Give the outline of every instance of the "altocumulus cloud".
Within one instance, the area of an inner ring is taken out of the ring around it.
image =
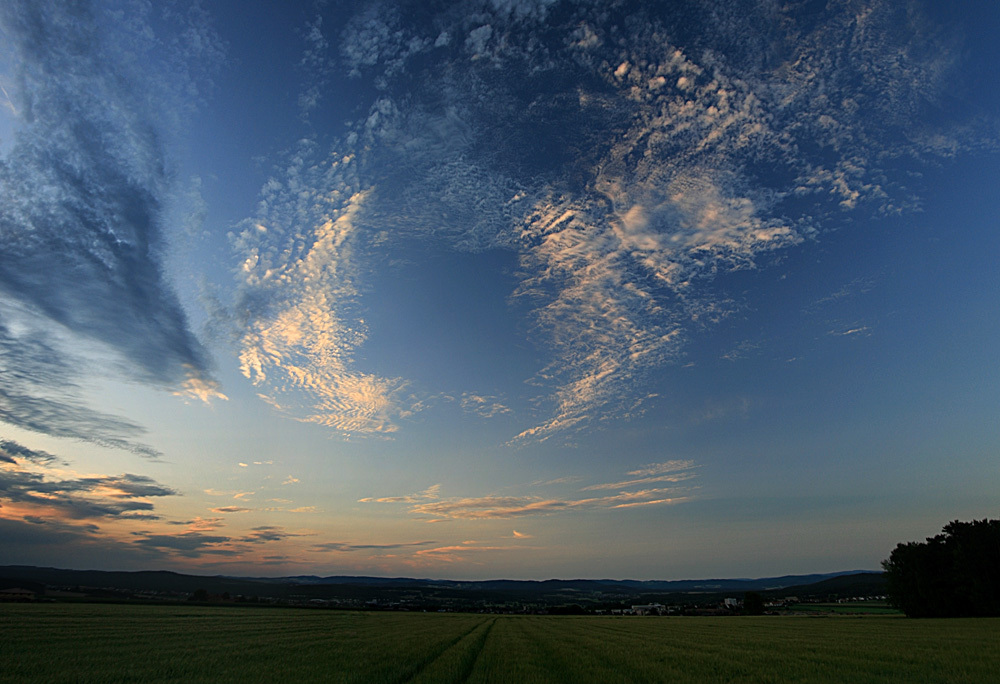
[[[366,371],[356,359],[370,332],[365,321],[364,289],[393,253],[415,239],[459,252],[511,249],[520,259],[521,281],[511,295],[530,309],[532,340],[551,354],[532,380],[544,409],[512,441],[540,440],[586,426],[594,418],[627,415],[636,409],[635,388],[650,372],[682,355],[688,330],[728,315],[702,284],[720,273],[757,267],[766,256],[813,238],[841,212],[893,213],[911,206],[905,166],[979,144],[974,128],[943,116],[933,131],[921,123],[957,70],[948,36],[924,20],[914,4],[872,0],[814,6],[761,2],[597,3],[468,0],[429,14],[424,2],[372,4],[345,22],[310,21],[305,66],[315,72],[300,101],[304,116],[318,116],[334,69],[374,85],[370,106],[331,148],[306,138],[262,192],[260,209],[234,240],[241,266],[237,309],[243,317],[242,369],[271,403],[292,415],[350,434],[389,433],[422,405],[407,380]],[[510,501],[510,511],[541,504]]]
[[[76,399],[72,384],[46,384],[12,371],[28,369],[35,377],[66,376],[79,362],[64,350],[85,340],[116,352],[136,379],[205,399],[220,395],[211,374],[208,354],[191,332],[179,301],[165,281],[161,259],[164,223],[174,189],[166,147],[206,72],[200,68],[218,61],[218,44],[198,10],[153,16],[152,6],[136,2],[57,2],[46,0],[12,0],[0,6],[0,23],[11,73],[2,75],[16,118],[13,142],[0,162],[0,284],[5,303],[0,308],[0,418],[19,426],[57,435],[75,437],[155,455],[149,448],[131,441],[142,430],[131,423],[87,409]],[[152,27],[169,25],[171,38],[165,40]]]

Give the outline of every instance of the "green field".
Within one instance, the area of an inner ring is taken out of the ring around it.
[[[356,613],[321,610],[81,604],[0,604],[0,683],[123,683],[422,682],[564,682],[573,684],[631,682],[738,682],[742,683],[837,682],[860,684],[868,682],[979,684],[1000,680],[1000,619],[915,620],[882,616],[677,618],[535,617],[452,614]]]

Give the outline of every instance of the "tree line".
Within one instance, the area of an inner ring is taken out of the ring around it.
[[[887,583],[889,602],[910,617],[975,617],[1000,616],[1000,520],[984,520],[968,522],[954,521],[946,525],[941,533],[922,542],[899,543],[882,565]]]

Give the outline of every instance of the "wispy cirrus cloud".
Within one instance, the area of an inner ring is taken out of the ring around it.
[[[423,561],[452,563],[463,562],[476,562],[472,559],[478,554],[517,551],[523,551],[529,548],[522,545],[499,545],[481,542],[473,540],[468,540],[457,544],[441,546],[420,550],[415,553],[412,560],[413,564],[418,565]]]
[[[4,307],[0,303],[0,420],[21,428],[54,436],[86,441],[106,447],[123,449],[155,461],[161,456],[159,451],[137,440],[145,433],[145,428],[132,421],[91,408],[80,399],[80,373],[77,363],[49,342],[51,326],[28,325],[21,317],[16,328],[4,320]]]
[[[333,551],[338,552],[371,551],[391,551],[422,547],[440,543],[435,541],[418,541],[416,542],[390,543],[378,544],[364,544],[344,542],[327,542],[316,544],[309,548],[314,551],[325,552]]]
[[[321,423],[347,434],[389,434],[422,405],[406,379],[365,371],[359,358],[369,337],[364,296],[377,271],[392,263],[391,255],[412,239],[454,251],[512,250],[520,257],[520,283],[511,295],[529,309],[529,338],[549,355],[533,379],[542,409],[512,443],[542,440],[585,427],[595,418],[628,416],[638,408],[633,398],[651,371],[682,358],[690,331],[727,317],[730,305],[704,285],[719,274],[757,267],[771,255],[815,238],[844,212],[893,213],[914,205],[906,167],[977,146],[985,138],[957,114],[932,130],[921,113],[940,104],[959,54],[949,34],[922,18],[916,5],[877,0],[832,4],[815,11],[794,4],[693,2],[628,7],[611,14],[588,2],[563,2],[557,15],[546,2],[501,3],[469,0],[428,15],[426,8],[388,2],[368,5],[334,32],[321,16],[309,24],[306,54],[315,76],[304,110],[311,116],[334,69],[372,84],[372,100],[330,150],[307,140],[291,155],[285,170],[263,188],[261,209],[234,243],[243,267],[237,310],[245,313],[241,346],[244,372],[274,405],[300,419]],[[466,395],[466,409],[494,406]]]
[[[679,483],[696,478],[697,463],[687,460],[674,460],[645,466],[627,474],[643,476],[628,480],[595,484],[579,488],[575,496],[547,497],[535,495],[490,495],[475,497],[441,497],[439,485],[418,494],[402,496],[360,499],[361,503],[408,504],[410,513],[433,522],[456,519],[475,520],[506,519],[590,509],[618,509],[642,506],[677,504],[692,500],[696,487],[684,485],[668,487],[648,487],[647,485],[664,482]],[[593,496],[584,493],[602,490],[618,490],[613,495]],[[534,486],[571,483],[577,479],[563,478]],[[514,537],[523,536],[515,532]]]
[[[645,485],[663,482],[680,482],[694,478],[696,475],[692,472],[686,472],[684,473],[668,474],[639,478],[617,482],[592,485],[583,488],[583,491],[588,491],[608,489],[620,489],[633,486]]]
[[[151,6],[128,1],[66,3],[13,0],[0,7],[0,28],[4,32],[11,72],[2,80],[16,116],[12,143],[0,163],[0,289],[7,303],[0,310],[0,418],[23,428],[156,454],[131,440],[142,430],[128,422],[85,407],[72,383],[79,373],[68,373],[69,383],[46,385],[16,373],[29,369],[51,375],[78,364],[79,341],[113,352],[131,378],[205,400],[222,396],[213,380],[209,355],[191,331],[184,310],[165,278],[162,258],[166,217],[173,193],[172,164],[166,145],[193,104],[192,97],[222,53],[200,9],[157,16]],[[65,344],[53,344],[51,330],[60,329]],[[167,36],[152,27],[168,27]]]
[[[630,476],[645,477],[656,476],[669,473],[674,473],[688,471],[700,467],[693,460],[685,459],[676,459],[663,462],[647,464],[635,470],[625,473]]]
[[[691,499],[689,494],[681,494],[677,488],[655,488],[631,492],[622,492],[611,496],[571,499],[548,499],[525,496],[491,496],[451,499],[414,505],[410,510],[413,514],[449,519],[503,519],[556,513],[574,509],[603,508],[624,508],[645,505],[670,504],[682,503]]]
[[[420,492],[408,495],[392,497],[372,498],[364,498],[359,500],[360,503],[415,503],[423,501],[437,499],[441,488],[441,484],[435,484]]]
[[[203,518],[199,516],[193,519],[187,520],[174,520],[166,521],[166,524],[176,526],[184,526],[188,528],[188,531],[199,532],[204,532],[213,531],[223,526],[224,518],[220,517],[208,518]]]

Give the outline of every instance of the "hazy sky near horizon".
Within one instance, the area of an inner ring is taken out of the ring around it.
[[[0,562],[105,569],[165,569],[214,574],[363,574],[478,579],[743,577],[875,568],[897,543],[933,535],[949,520],[997,517],[1000,486],[1000,154],[1000,9],[994,1],[931,2],[468,0],[449,2],[7,1],[0,15]]]

